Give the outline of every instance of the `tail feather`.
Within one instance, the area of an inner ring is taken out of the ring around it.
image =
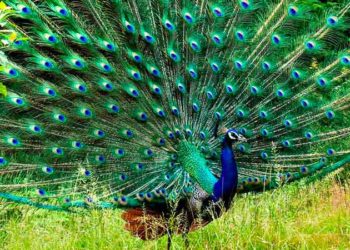
[[[196,1],[127,1],[5,0],[0,10],[0,48],[0,192],[3,198],[37,206],[50,204],[65,207],[133,208],[150,203],[155,204],[186,197],[195,186],[195,168],[182,166],[180,144],[185,140],[200,152],[201,167],[216,176],[220,175],[221,166],[218,158],[222,128],[234,128],[248,140],[234,145],[242,190],[278,186],[279,181],[292,180],[314,174],[336,164],[349,154],[350,130],[350,53],[347,35],[350,25],[350,2],[341,0],[334,5],[304,1],[278,0]],[[314,168],[324,157],[329,162],[320,168]],[[137,231],[134,223],[129,228]],[[151,212],[148,216],[159,217]]]

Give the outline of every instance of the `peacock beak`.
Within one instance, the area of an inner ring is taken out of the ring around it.
[[[247,138],[242,135],[239,135],[238,141],[241,142],[247,142]]]

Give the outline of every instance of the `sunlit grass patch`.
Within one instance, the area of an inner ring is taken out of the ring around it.
[[[209,225],[189,235],[191,249],[350,249],[350,191],[348,174],[341,173],[341,179],[339,174],[334,174],[321,181],[309,184],[300,182],[261,194],[247,194],[237,197],[231,210]],[[166,249],[166,237],[153,241],[145,242],[131,236],[123,228],[123,222],[120,217],[120,211],[86,211],[81,214],[72,214],[39,210],[27,207],[14,207],[3,203],[0,218],[1,222],[0,233],[0,249],[7,249],[148,249]],[[181,236],[175,236],[173,242],[173,249],[184,249],[184,244]]]

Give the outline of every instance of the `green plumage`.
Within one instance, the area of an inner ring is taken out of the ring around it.
[[[221,172],[220,153],[223,130],[233,127],[248,140],[234,145],[239,174],[239,191],[264,190],[311,175],[321,176],[349,163],[350,144],[350,58],[349,43],[350,5],[348,1],[326,4],[315,1],[262,1],[254,0],[182,1],[110,0],[64,1],[6,0],[1,8],[0,99],[0,197],[22,203],[52,209],[93,206],[107,208],[140,206],[144,203],[156,204],[192,196],[194,189],[198,186],[210,195]],[[218,122],[219,138],[214,137]]]
[[[195,145],[192,144],[185,141],[179,143],[178,154],[179,159],[178,160],[184,169],[194,181],[198,183],[207,193],[212,193],[214,184],[217,180],[210,171],[207,166],[207,163],[204,157]]]

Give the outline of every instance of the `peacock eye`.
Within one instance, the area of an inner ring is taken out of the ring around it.
[[[236,133],[232,131],[228,133],[229,138],[232,140],[238,140],[239,139],[239,135]]]

